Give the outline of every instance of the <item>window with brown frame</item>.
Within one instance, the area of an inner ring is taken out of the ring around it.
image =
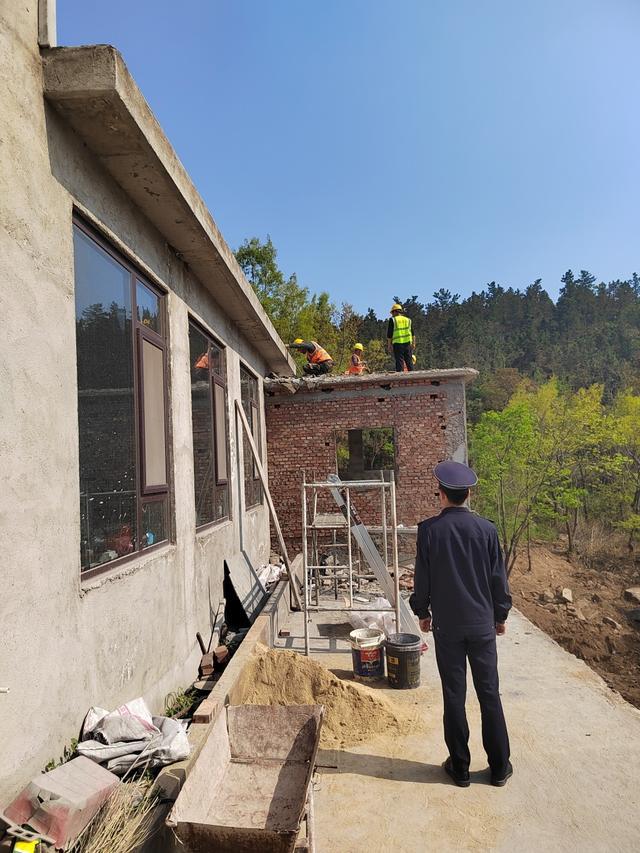
[[[250,426],[253,438],[259,454],[262,461],[262,447],[260,417],[260,406],[258,384],[257,378],[242,366],[240,370],[241,382],[241,403]],[[247,439],[243,431],[244,483],[245,508],[250,508],[262,503],[263,493],[258,471]]]
[[[228,416],[225,349],[190,319],[189,326],[189,338],[191,373],[192,426],[193,439],[196,526],[200,527],[230,517]]]
[[[97,571],[103,565],[161,543],[169,538],[168,500],[169,494],[167,448],[167,375],[165,294],[145,279],[115,249],[77,218],[74,222],[74,246],[80,478],[81,568],[83,575]]]

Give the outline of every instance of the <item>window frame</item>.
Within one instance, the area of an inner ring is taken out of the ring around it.
[[[222,359],[222,372],[218,373],[209,365],[209,406],[212,429],[213,456],[215,469],[214,488],[227,487],[227,515],[197,525],[197,517],[195,529],[197,533],[228,522],[232,519],[232,495],[230,471],[231,467],[230,442],[230,424],[228,406],[228,370],[227,347],[199,320],[189,313],[188,320],[187,335],[191,325],[203,336],[207,343],[207,355],[209,356],[212,345],[220,350]],[[215,385],[222,388],[224,395],[224,419],[226,438],[226,478],[219,478],[219,463],[217,433],[217,416],[215,394]],[[195,470],[194,472],[194,502],[195,500]],[[193,418],[193,406],[191,410]]]
[[[348,446],[350,432],[357,432],[361,434],[368,430],[391,430],[394,451],[393,466],[389,468],[382,468],[370,469],[364,468],[364,452],[362,458],[363,466],[362,471],[356,472],[362,475],[365,479],[370,478],[375,474],[382,473],[385,480],[388,480],[387,473],[392,471],[396,480],[398,475],[397,460],[397,441],[396,428],[393,424],[386,426],[369,426],[340,428],[334,430],[334,450],[336,473],[340,474],[340,469],[338,457],[338,448],[340,436],[342,435],[346,436]],[[345,477],[341,475],[344,482],[347,483],[358,478],[356,477]]]
[[[240,366],[241,391],[240,398],[240,404],[244,407],[242,399],[242,372],[255,382],[255,396],[250,396],[248,402],[249,411],[244,411],[262,464],[263,456],[262,428],[260,416],[260,380],[257,374],[241,361]],[[264,492],[255,459],[249,447],[251,457],[252,483],[259,482],[259,500],[248,505],[245,483],[244,468],[243,475],[244,509],[248,511],[264,505]],[[243,455],[245,448],[245,438],[243,429]],[[254,419],[257,426],[256,433],[254,433]]]
[[[72,217],[72,228],[76,228],[129,274],[131,307],[132,339],[132,361],[134,437],[135,499],[136,531],[134,541],[135,548],[132,552],[105,563],[83,569],[80,558],[80,580],[83,582],[166,547],[173,543],[172,488],[170,458],[170,431],[169,427],[170,391],[170,379],[168,369],[168,314],[167,299],[169,291],[149,277],[103,234],[92,224],[88,222],[74,209]],[[142,343],[144,339],[161,349],[163,357],[164,426],[166,483],[146,488],[146,470],[144,450],[144,413]],[[166,502],[166,538],[145,548],[142,544],[142,522],[145,505]],[[159,298],[160,333],[143,324],[138,318],[137,283],[141,284]]]

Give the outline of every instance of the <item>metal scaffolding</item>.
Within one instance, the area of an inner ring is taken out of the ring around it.
[[[395,479],[392,471],[389,480],[342,481],[335,475],[329,475],[326,481],[307,481],[303,471],[302,490],[302,508],[303,598],[305,654],[309,655],[309,612],[321,610],[331,612],[365,612],[371,608],[354,606],[354,585],[359,590],[363,579],[381,580],[381,570],[388,580],[382,590],[392,601],[392,606],[376,610],[395,613],[397,630],[400,630],[402,601],[399,586],[398,540]],[[352,491],[360,493],[376,490],[380,492],[380,525],[365,529],[351,500]],[[320,602],[320,588],[323,581],[333,581],[334,597],[337,603],[339,582],[346,581],[348,592],[347,603],[342,606],[327,606]],[[341,512],[335,513],[318,513],[318,497],[326,491],[334,498]],[[381,534],[383,555],[370,539],[369,531]],[[322,549],[332,551],[332,563],[322,562]],[[363,571],[363,555],[370,567],[370,571]],[[345,554],[339,563],[338,554]],[[328,535],[329,541],[321,541]]]

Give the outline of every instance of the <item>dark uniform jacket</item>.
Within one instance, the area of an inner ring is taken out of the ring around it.
[[[495,525],[464,507],[447,507],[437,516],[421,522],[418,527],[414,588],[409,604],[420,619],[432,616],[434,630],[450,636],[480,635],[492,632],[496,623],[505,622],[512,603],[503,558]]]

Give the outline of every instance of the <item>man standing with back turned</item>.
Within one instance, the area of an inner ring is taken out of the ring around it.
[[[418,530],[414,585],[410,603],[423,631],[433,630],[437,663],[442,683],[444,706],[444,735],[449,754],[443,768],[458,786],[467,787],[470,783],[469,730],[465,710],[467,663],[468,658],[482,714],[482,737],[491,772],[491,784],[502,787],[513,774],[507,730],[500,697],[497,664],[496,635],[506,634],[505,623],[512,603],[496,528],[491,522],[470,511],[465,504],[471,487],[477,485],[477,476],[468,466],[452,461],[438,463],[434,470],[439,486],[441,513],[420,523]]]
[[[402,306],[398,303],[393,303],[391,310],[391,317],[388,322],[387,335],[387,349],[389,354],[393,353],[395,361],[395,368],[396,372],[412,371],[414,362],[412,356],[416,346],[415,336],[413,335],[412,326],[410,318],[404,315]]]

